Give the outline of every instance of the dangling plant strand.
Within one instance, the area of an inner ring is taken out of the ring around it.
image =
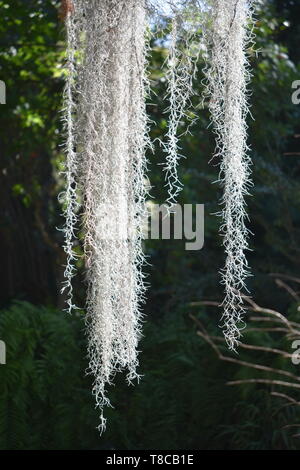
[[[77,199],[77,183],[76,179],[77,171],[77,165],[75,149],[75,122],[74,124],[75,103],[74,99],[76,84],[76,71],[75,62],[76,38],[74,21],[71,12],[66,11],[67,47],[67,75],[66,84],[64,92],[64,124],[66,139],[65,145],[66,161],[63,173],[65,177],[65,191],[62,195],[62,200],[64,208],[65,225],[63,229],[65,240],[64,248],[67,258],[67,262],[64,274],[65,280],[62,288],[62,292],[67,291],[67,311],[70,313],[72,309],[77,308],[73,304],[73,292],[72,279],[76,272],[75,263],[77,256],[74,250],[74,242],[77,219],[77,212],[79,205]]]
[[[137,348],[141,327],[141,305],[145,288],[141,267],[143,263],[141,220],[143,216],[145,193],[145,149],[148,144],[148,127],[145,108],[145,99],[147,86],[146,67],[146,9],[143,1],[137,0],[114,1],[110,0],[93,1],[75,0],[74,7],[77,12],[76,35],[80,40],[79,50],[82,60],[78,73],[78,100],[76,132],[77,140],[78,178],[83,204],[82,225],[88,289],[87,294],[87,325],[89,361],[89,371],[95,378],[93,391],[101,416],[100,430],[106,428],[103,407],[110,404],[106,394],[106,386],[111,383],[116,372],[124,369],[128,370],[127,378],[129,382],[137,378]]]
[[[226,262],[222,274],[222,282],[225,287],[225,297],[223,303],[223,314],[222,318],[225,338],[230,349],[235,349],[240,338],[244,312],[242,291],[245,287],[245,279],[248,274],[248,264],[244,253],[248,248],[248,231],[245,224],[246,215],[244,197],[248,192],[250,184],[250,159],[248,155],[246,118],[248,113],[247,84],[250,77],[246,52],[251,36],[249,29],[252,17],[252,1],[246,0],[213,0],[212,5],[211,31],[208,32],[210,56],[207,73],[210,98],[210,110],[216,134],[217,143],[215,157],[220,160],[220,181],[224,189],[222,200],[223,208],[222,212],[223,224],[221,228],[226,256]]]
[[[198,8],[195,8],[195,2],[191,2],[183,2],[183,6],[178,3],[170,2],[170,7],[172,10],[170,41],[168,49],[168,57],[166,63],[167,69],[166,78],[168,84],[166,98],[169,102],[169,108],[165,111],[169,113],[168,124],[168,128],[166,136],[166,143],[162,142],[166,158],[164,166],[166,184],[168,192],[167,205],[170,210],[177,202],[177,198],[183,186],[178,177],[178,166],[182,156],[179,143],[181,135],[179,135],[179,128],[184,118],[188,123],[188,129],[195,119],[188,115],[187,110],[192,109],[191,98],[194,93],[193,87],[193,83],[197,70],[197,62],[200,49],[197,44],[200,25],[201,13]]]

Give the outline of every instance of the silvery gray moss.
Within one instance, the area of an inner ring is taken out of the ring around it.
[[[100,431],[105,428],[104,407],[110,403],[106,393],[107,385],[112,383],[115,373],[127,369],[127,379],[129,383],[138,378],[138,343],[141,336],[142,313],[141,308],[145,294],[143,267],[145,260],[142,248],[143,224],[147,194],[147,171],[146,150],[153,147],[149,137],[149,122],[146,112],[146,102],[149,97],[148,61],[151,34],[165,26],[166,19],[170,19],[171,29],[168,45],[166,111],[169,117],[166,140],[161,143],[166,156],[164,169],[168,194],[167,204],[171,212],[182,186],[176,170],[181,157],[179,125],[191,107],[191,99],[199,54],[204,50],[207,62],[205,73],[211,113],[217,141],[215,156],[220,162],[220,182],[224,188],[221,229],[226,255],[226,263],[222,275],[225,291],[223,316],[224,332],[229,348],[235,349],[240,337],[240,327],[244,311],[241,293],[248,270],[244,251],[248,248],[244,197],[250,184],[246,118],[248,110],[247,85],[249,78],[248,64],[245,51],[251,38],[252,1],[248,0],[148,0],[69,0],[66,15],[67,45],[67,77],[64,98],[65,144],[66,160],[64,173],[66,185],[63,196],[65,221],[64,232],[67,261],[63,290],[67,291],[69,312],[74,308],[72,283],[77,255],[74,245],[79,223],[83,234],[84,255],[87,277],[87,312],[86,319],[88,339],[89,371],[94,377],[93,393],[100,411]]]

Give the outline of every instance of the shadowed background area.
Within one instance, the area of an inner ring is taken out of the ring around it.
[[[219,302],[222,298],[219,271],[224,263],[222,243],[218,232],[220,219],[216,216],[222,188],[213,183],[218,177],[218,162],[209,162],[215,145],[207,108],[197,108],[198,119],[189,134],[182,139],[183,155],[179,172],[184,185],[179,203],[205,204],[205,245],[201,251],[184,251],[184,240],[147,240],[144,245],[151,265],[147,267],[149,285],[143,339],[141,343],[140,368],[143,379],[137,387],[128,387],[121,376],[116,376],[116,384],[109,392],[114,409],[107,410],[108,429],[101,438],[96,430],[98,416],[91,393],[91,379],[84,374],[87,366],[83,310],[71,316],[63,312],[65,298],[60,293],[65,257],[62,248],[62,233],[56,229],[64,224],[57,196],[62,189],[61,165],[63,160],[62,147],[61,113],[65,52],[64,28],[59,18],[59,2],[55,0],[0,1],[0,79],[6,83],[6,105],[0,105],[1,171],[0,199],[1,215],[0,339],[7,345],[7,364],[0,366],[0,449],[300,449],[300,388],[299,365],[292,363],[292,343],[300,334],[299,318],[300,200],[300,108],[291,101],[293,81],[299,80],[300,5],[294,1],[270,0],[259,3],[255,26],[257,53],[249,51],[253,75],[251,86],[251,112],[254,119],[249,118],[249,141],[251,148],[253,179],[252,197],[247,198],[252,251],[247,254],[253,275],[248,281],[253,300],[249,299],[244,344],[238,356],[225,350],[218,324],[220,316]],[[153,139],[166,133],[167,116],[163,112],[163,100],[166,90],[162,69],[166,55],[166,41],[162,40],[154,44],[150,65],[153,94],[148,111],[153,123],[151,133]],[[154,155],[149,154],[149,174],[154,202],[162,203],[168,195],[162,179],[161,164],[165,155],[157,145]],[[85,299],[85,274],[83,264],[79,261],[75,289],[77,305],[83,306]],[[200,56],[196,85],[195,106],[201,100],[203,60]]]

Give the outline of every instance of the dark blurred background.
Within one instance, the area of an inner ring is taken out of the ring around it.
[[[222,299],[219,271],[224,264],[224,255],[218,230],[220,219],[213,214],[217,211],[222,189],[216,183],[218,166],[209,162],[215,146],[207,108],[199,108],[192,135],[187,135],[181,142],[186,159],[181,161],[180,176],[185,185],[180,198],[181,203],[205,203],[205,247],[200,251],[185,251],[182,241],[147,241],[145,248],[151,265],[148,269],[149,288],[143,339],[141,343],[140,371],[144,376],[139,386],[128,387],[121,376],[116,378],[116,386],[111,388],[110,397],[115,408],[107,410],[108,430],[100,437],[97,431],[98,415],[91,392],[91,379],[84,374],[87,366],[83,311],[71,316],[63,312],[64,300],[60,293],[65,257],[62,248],[62,234],[57,230],[63,223],[57,197],[63,183],[59,173],[63,160],[61,114],[65,51],[64,30],[58,14],[59,2],[55,0],[0,0],[0,77],[7,85],[7,104],[0,107],[1,163],[0,206],[1,216],[0,338],[7,344],[7,365],[0,365],[0,449],[300,449],[300,387],[299,366],[291,362],[292,342],[300,331],[298,306],[299,302],[300,220],[300,107],[291,102],[292,82],[300,78],[300,4],[296,1],[271,0],[259,2],[255,27],[257,52],[249,51],[253,75],[251,86],[253,120],[249,118],[249,140],[253,162],[253,181],[252,196],[247,198],[252,251],[247,254],[253,275],[248,282],[254,303],[250,303],[243,342],[253,346],[240,348],[239,355],[226,351],[218,325],[221,311],[217,305]],[[162,42],[155,44],[150,66],[154,92],[149,113],[154,122],[151,133],[153,138],[162,136],[166,130],[163,98],[165,91],[162,69],[166,51]],[[162,150],[158,146],[154,155],[149,155],[153,201],[163,202],[166,196],[160,164],[163,160]],[[83,267],[79,265],[79,274],[75,282],[77,304],[84,305],[85,288]],[[195,105],[200,100],[203,63],[200,57],[196,88]],[[288,320],[289,326],[281,319],[265,309],[280,313]],[[227,381],[241,381],[232,386]]]

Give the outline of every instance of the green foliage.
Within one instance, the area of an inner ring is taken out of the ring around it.
[[[200,340],[186,311],[181,311],[156,322],[148,322],[145,326],[145,336],[142,342],[141,371],[144,375],[139,386],[129,388],[120,376],[110,394],[112,403],[116,407],[108,411],[108,429],[101,439],[95,428],[98,422],[98,413],[93,408],[93,399],[90,393],[90,380],[83,375],[86,366],[81,314],[71,317],[53,309],[34,306],[25,302],[16,302],[10,308],[0,312],[0,337],[7,344],[7,364],[0,366],[1,381],[0,396],[0,449],[107,449],[112,448],[125,449],[297,449],[297,440],[292,440],[290,431],[281,429],[286,423],[297,422],[299,411],[289,408],[280,408],[281,402],[270,400],[269,391],[262,387],[249,386],[240,388],[227,386],[225,381],[235,378],[253,378],[253,372],[233,365],[224,367],[207,345]],[[241,351],[240,358],[245,360],[251,358]],[[201,318],[208,317],[201,311]]]
[[[1,150],[1,180],[0,193],[2,220],[0,243],[3,250],[0,300],[5,303],[13,298],[28,299],[35,302],[54,301],[57,297],[63,254],[59,249],[61,235],[55,228],[63,223],[60,218],[61,211],[57,199],[58,187],[55,179],[58,163],[62,158],[60,146],[62,144],[60,114],[63,87],[64,37],[57,15],[58,0],[14,0],[12,1],[0,1],[1,18],[0,25],[0,79],[6,83],[6,104],[0,106]]]
[[[8,309],[0,312],[0,337],[7,345],[7,364],[1,366],[0,411],[0,449],[26,450],[31,449],[73,449],[100,448],[99,435],[95,429],[97,416],[93,413],[93,399],[90,394],[91,382],[84,376],[85,364],[85,346],[83,342],[82,321],[81,316],[69,317],[59,311],[49,308],[34,306],[26,302],[16,302]]]

